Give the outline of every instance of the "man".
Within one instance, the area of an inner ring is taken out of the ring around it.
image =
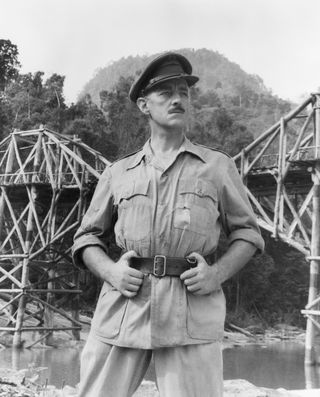
[[[189,88],[199,80],[192,73],[192,66],[185,57],[176,53],[165,53],[152,61],[131,87],[129,97],[149,119],[151,137],[141,150],[115,162],[101,176],[90,206],[75,237],[73,251],[75,260],[80,266],[84,263],[93,273],[104,281],[87,342],[82,355],[80,397],[130,397],[139,385],[153,356],[157,385],[161,397],[221,397],[223,388],[221,342],[223,335],[225,311],[225,299],[220,285],[244,266],[257,250],[263,250],[263,242],[243,186],[233,161],[225,153],[191,143],[184,135],[187,126],[189,105]],[[207,257],[216,250],[222,227],[229,240],[229,250],[215,263],[208,263]],[[108,257],[105,237],[114,230],[117,244],[123,249],[123,254],[116,263]]]

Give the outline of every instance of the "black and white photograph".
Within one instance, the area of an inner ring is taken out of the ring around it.
[[[0,397],[320,397],[320,48],[320,1],[311,0],[0,0]]]

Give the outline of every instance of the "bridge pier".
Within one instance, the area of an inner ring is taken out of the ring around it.
[[[306,337],[305,344],[305,365],[311,365],[320,364],[320,351],[318,355],[317,353],[316,338],[317,332],[320,333],[320,324],[316,317],[320,316],[318,291],[319,277],[320,251],[320,177],[319,179],[320,171],[314,173],[313,208],[313,217],[311,249],[311,255],[308,259],[310,260],[310,277],[309,288],[308,305],[306,306],[306,310],[302,311],[307,317]],[[315,170],[320,169],[318,164]]]
[[[315,161],[312,177],[313,183],[312,223],[311,255],[310,260],[310,278],[308,304],[305,311],[304,311],[307,317],[307,322],[305,348],[305,364],[310,365],[320,364],[320,343],[317,339],[317,333],[320,337],[320,294],[319,278],[320,256],[320,95],[316,94],[314,98],[314,126],[315,124],[313,140],[315,149],[314,157]]]

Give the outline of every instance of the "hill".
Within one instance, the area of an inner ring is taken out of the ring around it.
[[[260,76],[247,74],[238,64],[230,61],[224,56],[216,52],[206,49],[201,49],[197,50],[191,49],[176,50],[187,57],[193,66],[193,73],[201,77],[198,86],[203,92],[213,90],[219,90],[225,94],[230,96],[238,94],[240,88],[244,85],[255,92],[260,94],[268,92]],[[99,95],[100,91],[105,90],[109,91],[113,89],[120,77],[128,77],[136,74],[143,69],[146,64],[158,54],[154,54],[149,56],[134,56],[124,57],[98,70],[95,75],[84,87],[80,95],[82,98],[85,94],[89,94],[95,103],[99,103]]]
[[[273,95],[271,91],[267,89],[261,77],[247,73],[237,64],[230,61],[220,53],[206,49],[179,49],[178,52],[186,56],[193,65],[193,73],[199,76],[200,80],[196,85],[198,93],[199,105],[207,113],[212,114],[217,106],[225,108],[230,116],[239,124],[244,125],[254,138],[276,122],[279,118],[290,110],[293,104]],[[150,56],[129,56],[113,62],[97,71],[95,75],[84,87],[80,95],[80,99],[88,95],[96,105],[102,106],[103,99],[99,93],[103,92],[114,92],[121,78],[132,79],[143,69],[146,64],[158,54],[154,54]]]

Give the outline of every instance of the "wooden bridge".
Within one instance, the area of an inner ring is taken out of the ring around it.
[[[13,346],[18,347],[22,345],[22,332],[39,331],[39,337],[29,347],[45,339],[48,344],[53,332],[71,330],[77,339],[81,328],[78,316],[79,280],[79,272],[73,266],[70,254],[73,236],[85,212],[94,186],[101,172],[109,162],[101,155],[75,138],[63,136],[44,128],[38,130],[14,132],[0,143],[0,267],[0,331],[14,333]]]
[[[48,340],[54,331],[70,329],[77,338],[81,324],[78,317],[77,302],[79,295],[79,274],[72,264],[70,253],[73,233],[77,228],[86,209],[99,174],[109,162],[98,153],[75,138],[57,134],[44,128],[38,130],[15,132],[0,142],[0,331],[14,333],[13,346],[21,346],[22,332],[39,331],[40,335],[30,346],[44,339]],[[307,319],[306,362],[315,363],[315,335],[320,329],[319,267],[320,255],[320,94],[312,94],[299,106],[266,131],[234,158],[238,166],[261,228],[271,233],[273,237],[284,241],[304,254],[310,265],[310,277],[309,300],[303,312]],[[72,315],[67,314],[66,307],[72,310]]]
[[[306,346],[305,363],[314,364],[316,360],[315,347],[315,334],[320,331],[320,317],[319,275],[320,251],[320,93],[311,95],[299,106],[286,115],[248,146],[234,158],[237,163],[250,199],[257,216],[260,227],[270,232],[274,238],[282,240],[303,253],[310,264],[310,279],[308,303],[302,313],[307,317]]]

